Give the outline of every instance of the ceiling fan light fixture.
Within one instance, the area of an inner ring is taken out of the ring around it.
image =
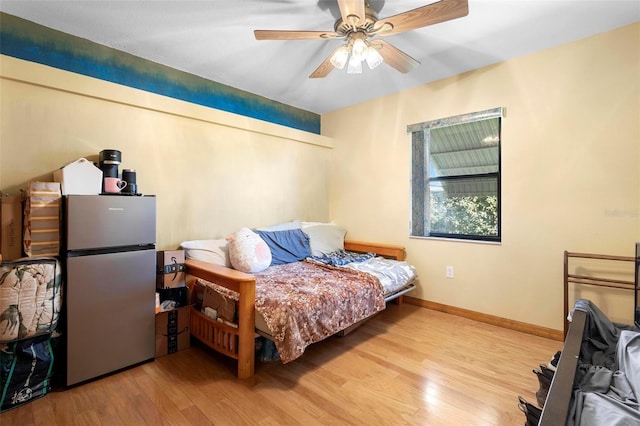
[[[362,60],[357,58],[352,54],[350,59],[348,63],[347,72],[349,74],[361,74],[362,72]]]
[[[366,54],[368,47],[363,38],[361,37],[357,37],[353,39],[352,52],[352,56],[357,58],[357,59],[361,61],[365,59]]]
[[[370,45],[367,49],[365,59],[370,69],[373,69],[380,65],[383,61],[383,58],[375,47],[371,46]]]
[[[337,69],[343,69],[347,62],[349,55],[349,50],[348,45],[343,45],[334,53],[330,59],[331,64]]]
[[[347,44],[336,49],[308,76],[312,78],[325,78],[333,68],[342,69],[347,65],[347,74],[362,74],[362,62],[366,61],[371,70],[384,62],[402,73],[408,73],[420,63],[391,44],[379,39],[371,40],[376,36],[390,36],[463,17],[469,13],[468,0],[432,0],[426,5],[382,19],[378,19],[378,7],[374,8],[369,4],[376,0],[336,0],[341,14],[335,21],[333,31],[263,30],[254,30],[254,35],[257,40],[282,40],[327,39],[331,38],[346,39]]]

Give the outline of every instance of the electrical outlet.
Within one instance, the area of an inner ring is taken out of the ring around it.
[[[454,270],[453,266],[447,266],[446,269],[446,278],[454,278]]]

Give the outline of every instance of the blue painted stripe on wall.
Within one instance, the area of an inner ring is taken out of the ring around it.
[[[320,135],[320,115],[281,103],[134,56],[87,40],[54,30],[8,14],[0,13],[0,53],[6,55],[89,76],[193,103],[290,127]]]

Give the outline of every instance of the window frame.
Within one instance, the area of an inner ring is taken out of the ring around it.
[[[504,107],[498,107],[481,111],[418,123],[407,126],[407,133],[411,135],[410,163],[411,167],[410,196],[411,200],[410,213],[409,234],[410,238],[422,238],[449,239],[463,241],[500,243],[502,239],[502,204],[501,183],[502,163],[501,159],[502,131],[502,121],[504,117]],[[430,232],[430,206],[431,200],[430,183],[436,181],[442,182],[462,179],[487,178],[496,179],[497,213],[497,235],[480,235],[434,232]],[[432,129],[445,127],[492,119],[499,118],[498,137],[498,168],[496,172],[471,174],[462,174],[447,176],[430,176],[430,160],[429,143]]]

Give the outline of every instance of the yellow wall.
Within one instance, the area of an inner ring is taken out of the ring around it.
[[[406,245],[409,259],[418,269],[421,285],[410,295],[426,300],[555,329],[562,329],[562,292],[563,250],[632,256],[635,241],[640,241],[640,23],[529,55],[323,115],[322,134],[334,139],[331,174],[331,218],[348,229],[348,237]],[[502,241],[501,245],[409,238],[409,215],[410,137],[406,132],[406,125],[501,106],[506,108],[502,137]],[[632,317],[631,292],[608,306],[613,317]],[[446,265],[454,266],[455,279],[444,278]],[[595,295],[596,304],[605,302]]]
[[[328,138],[180,101],[6,56],[0,56],[0,191],[12,193],[26,188],[30,180],[51,181],[53,171],[81,157],[97,162],[99,152],[104,149],[116,149],[122,152],[122,168],[135,168],[140,193],[157,195],[157,249],[175,248],[183,240],[223,237],[243,226],[256,227],[294,219],[328,220],[328,178],[332,141]]]

